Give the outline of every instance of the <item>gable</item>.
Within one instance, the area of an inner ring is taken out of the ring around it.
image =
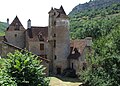
[[[25,29],[17,16],[15,18],[9,26],[8,25],[7,31],[20,30],[25,30]]]

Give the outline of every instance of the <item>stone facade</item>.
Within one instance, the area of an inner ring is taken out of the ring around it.
[[[56,74],[57,74],[62,73],[65,68],[67,68],[67,57],[69,56],[70,52],[70,45],[69,30],[69,21],[68,17],[65,13],[63,8],[61,5],[60,9],[52,8],[50,12],[49,13],[49,23],[48,34],[49,32],[48,37],[50,38],[48,38],[50,50],[48,58],[49,59],[53,62],[50,63],[51,68],[52,67],[50,71]],[[59,73],[58,72],[57,70],[59,70]]]
[[[5,37],[8,42],[12,44],[21,48],[24,48],[25,46],[25,29],[19,20],[17,16],[16,16],[12,23],[10,24],[5,33]]]
[[[76,70],[76,74],[80,72],[83,68],[83,63],[87,62],[86,61],[85,58],[88,51],[88,47],[92,46],[91,45],[91,40],[93,40],[89,37],[85,39],[81,40],[74,40],[70,41],[69,30],[69,19],[64,10],[62,6],[59,9],[53,8],[49,11],[49,23],[48,27],[41,27],[31,26],[31,20],[29,19],[27,23],[27,29],[24,28],[17,16],[15,18],[11,24],[8,27],[6,31],[6,33],[4,37],[0,37],[0,56],[4,57],[10,52],[14,52],[14,50],[19,49],[17,50],[26,49],[34,54],[38,56],[40,56],[43,61],[43,62],[41,63],[47,67],[46,72],[48,74],[62,74],[65,69],[67,68],[71,68]]]

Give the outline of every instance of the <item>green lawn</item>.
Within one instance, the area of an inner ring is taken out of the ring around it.
[[[50,77],[50,86],[79,86],[81,84],[78,79],[70,78],[60,78],[54,77]]]

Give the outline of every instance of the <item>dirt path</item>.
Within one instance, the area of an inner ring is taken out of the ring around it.
[[[64,81],[58,78],[54,77],[50,77],[50,86],[78,86],[82,83],[75,81],[77,82],[73,81],[75,82],[72,81],[72,82],[68,80],[69,81]]]

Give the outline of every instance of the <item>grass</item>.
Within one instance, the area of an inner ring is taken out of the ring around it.
[[[50,77],[50,86],[79,86],[81,83],[78,79],[74,78],[69,78],[61,77],[57,78],[59,77]]]

